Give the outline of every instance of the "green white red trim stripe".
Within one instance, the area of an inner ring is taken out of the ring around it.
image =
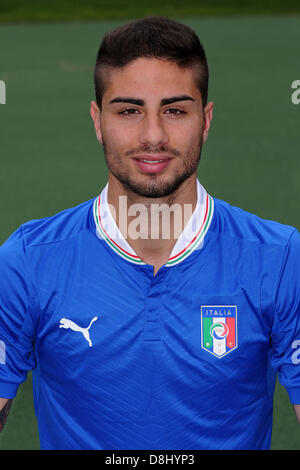
[[[173,256],[174,248],[173,250],[169,259],[165,266],[172,266],[182,261],[194,251],[200,244],[203,241],[204,237],[208,230],[213,216],[214,208],[214,203],[213,199],[210,195],[206,194],[205,211],[203,220],[197,233],[192,239],[185,247],[186,248],[179,250],[181,251],[176,250],[176,254]],[[178,242],[177,242],[174,247],[176,249]]]
[[[214,203],[213,199],[205,190],[197,179],[197,205],[187,225],[178,239],[165,266],[169,267],[173,266],[187,258],[194,250],[198,248],[203,241],[212,221],[214,210]],[[146,265],[133,250],[118,228],[112,216],[107,203],[107,195],[108,183],[99,196],[95,199],[93,209],[97,233],[100,238],[106,241],[111,248],[118,254],[126,260],[139,265]],[[196,225],[196,229],[192,228]]]
[[[101,195],[99,195],[94,202],[94,218],[96,225],[97,230],[100,235],[109,245],[114,251],[127,260],[136,264],[145,264],[136,254],[132,252],[132,250],[128,244],[129,249],[125,249],[123,245],[124,245],[125,240],[123,237],[123,244],[122,241],[122,237],[117,237],[120,238],[119,244],[109,235],[107,230],[105,230],[103,222],[101,216]]]

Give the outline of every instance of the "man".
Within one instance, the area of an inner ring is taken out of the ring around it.
[[[162,17],[149,17],[120,27],[105,37],[99,50],[95,70],[96,102],[91,102],[91,113],[98,141],[102,143],[109,172],[108,184],[95,199],[52,217],[24,224],[0,249],[0,332],[5,358],[0,366],[0,395],[5,416],[21,382],[25,380],[28,370],[33,370],[34,400],[42,449],[267,449],[271,446],[272,404],[276,372],[288,392],[300,421],[300,373],[299,360],[300,328],[299,235],[295,228],[263,220],[208,195],[196,176],[202,145],[207,140],[214,104],[207,101],[208,70],[204,50],[194,32],[186,26]]]

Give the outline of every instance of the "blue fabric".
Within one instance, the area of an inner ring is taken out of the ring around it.
[[[5,345],[5,364],[0,363],[0,397],[13,398],[29,370],[33,370],[35,407],[42,449],[270,449],[272,422],[272,404],[276,371],[294,403],[300,403],[300,369],[297,352],[300,336],[299,283],[300,236],[294,228],[259,218],[214,198],[215,206],[213,220],[201,247],[175,266],[163,266],[154,278],[152,266],[134,264],[119,256],[104,240],[97,238],[91,201],[48,218],[23,224],[0,248],[0,339]],[[210,352],[203,342],[201,309],[204,305],[224,312],[227,306],[236,306],[236,345],[221,357]]]

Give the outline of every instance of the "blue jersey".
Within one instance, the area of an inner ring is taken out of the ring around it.
[[[299,276],[300,238],[296,228],[264,220],[210,196],[198,182],[198,201],[195,211],[178,239],[168,261],[154,276],[153,267],[140,259],[120,232],[107,205],[107,186],[99,197],[49,218],[24,223],[0,248],[0,397],[13,398],[29,371],[33,370],[34,403],[42,449],[185,449],[270,449],[272,421],[272,404],[276,372],[292,403],[300,405],[300,281]]]

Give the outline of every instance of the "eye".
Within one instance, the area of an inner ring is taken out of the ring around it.
[[[169,114],[176,116],[183,115],[181,114],[186,114],[186,112],[177,108],[169,108],[165,111],[168,112],[169,112]]]
[[[127,108],[123,110],[118,112],[119,115],[127,116],[133,114],[137,114],[134,112],[138,112],[138,110],[134,108]]]

